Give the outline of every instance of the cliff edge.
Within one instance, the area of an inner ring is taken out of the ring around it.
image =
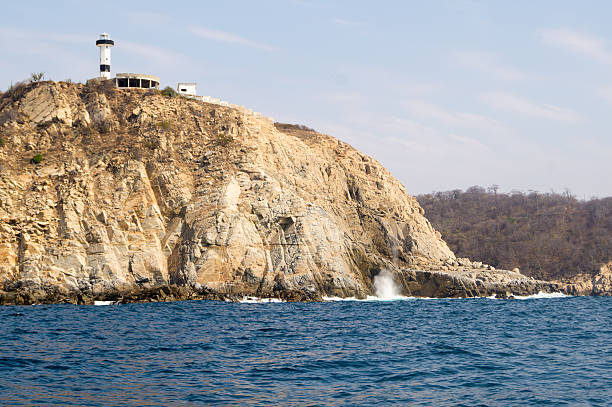
[[[289,300],[317,300],[323,296],[362,297],[373,293],[373,278],[383,270],[390,270],[405,295],[452,297],[523,294],[558,290],[560,286],[456,257],[423,215],[423,210],[396,179],[376,161],[337,139],[301,127],[277,124],[239,110],[182,98],[166,98],[156,91],[118,90],[103,82],[86,84],[46,82],[28,85],[1,96],[0,105],[0,303],[65,302],[91,303],[95,299],[115,299],[127,301],[197,298],[279,297]]]

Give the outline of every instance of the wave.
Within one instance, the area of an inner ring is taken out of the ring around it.
[[[384,297],[368,296],[364,299],[360,299],[355,297],[330,297],[324,296],[322,297],[323,301],[329,302],[338,301],[350,301],[373,302],[378,302],[399,301],[406,300],[425,299],[418,297],[410,297],[406,296],[396,295],[397,296]]]
[[[282,300],[277,298],[268,298],[248,297],[246,296],[242,298],[244,299],[238,301],[238,302],[243,303],[279,303],[286,302]]]
[[[564,298],[573,297],[560,292],[546,293],[541,291],[536,294],[529,295],[525,296],[512,296],[511,300],[512,299],[526,300],[527,299],[547,299]],[[490,299],[498,299],[494,293],[492,296],[484,297]]]
[[[324,296],[322,297],[324,301],[350,301],[373,302],[398,301],[407,300],[446,300],[453,299],[451,300],[472,299],[478,298],[497,299],[502,299],[497,297],[494,293],[492,296],[484,297],[453,298],[418,297],[404,296],[396,296],[386,297],[368,296],[364,299],[360,299],[355,297],[348,297],[344,298],[340,297],[328,297]],[[512,299],[526,300],[527,299],[544,299],[567,298],[572,296],[564,294],[560,292],[551,293],[547,293],[540,291],[539,293],[526,296],[512,296]]]
[[[103,306],[115,304],[117,302],[111,301],[94,301],[94,305],[97,306]]]
[[[562,292],[546,293],[541,291],[537,294],[536,294],[525,296],[516,296],[513,298],[518,299],[542,299],[559,298],[563,298],[572,297],[572,296],[561,293]]]

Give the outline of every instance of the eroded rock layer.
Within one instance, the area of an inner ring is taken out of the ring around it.
[[[231,298],[247,295],[311,301],[325,295],[362,297],[372,293],[372,278],[383,269],[391,270],[407,295],[468,296],[505,292],[519,286],[522,293],[552,288],[516,273],[502,278],[484,265],[458,260],[426,219],[416,200],[376,161],[332,137],[293,126],[279,125],[237,110],[181,98],[167,98],[154,91],[118,90],[99,83],[87,85],[48,82],[30,85],[0,99],[0,301],[11,303],[58,301],[85,302],[108,298],[154,299],[209,298]]]

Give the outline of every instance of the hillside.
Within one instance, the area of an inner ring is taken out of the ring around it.
[[[234,299],[246,295],[283,298],[289,300],[318,300],[323,296],[364,297],[373,293],[373,279],[384,270],[390,273],[404,295],[460,297],[464,296],[526,294],[559,287],[466,259],[457,258],[423,215],[423,210],[399,182],[375,160],[332,137],[299,126],[281,125],[236,109],[180,98],[168,98],[153,90],[117,90],[104,81],[79,84],[44,82],[21,86],[1,96],[0,105],[0,303],[67,302],[91,303],[95,298],[128,301],[192,298]]]
[[[569,194],[531,192],[527,194],[519,193],[507,194],[499,193],[479,187],[472,187],[465,191],[458,190],[421,195],[417,197],[428,218],[457,255],[480,259],[497,267],[508,268],[518,267],[526,275],[544,279],[567,279],[579,274],[597,274],[605,263],[612,261],[612,197],[580,201]]]

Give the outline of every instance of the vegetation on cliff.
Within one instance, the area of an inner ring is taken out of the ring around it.
[[[522,273],[536,278],[551,279],[567,278],[582,273],[593,274],[598,272],[602,265],[612,260],[612,197],[585,201],[576,199],[569,191],[564,193],[514,192],[507,194],[498,192],[496,187],[486,189],[476,186],[463,191],[455,190],[421,195],[417,198],[426,215],[457,256],[476,258],[498,267],[509,268],[519,267]]]

